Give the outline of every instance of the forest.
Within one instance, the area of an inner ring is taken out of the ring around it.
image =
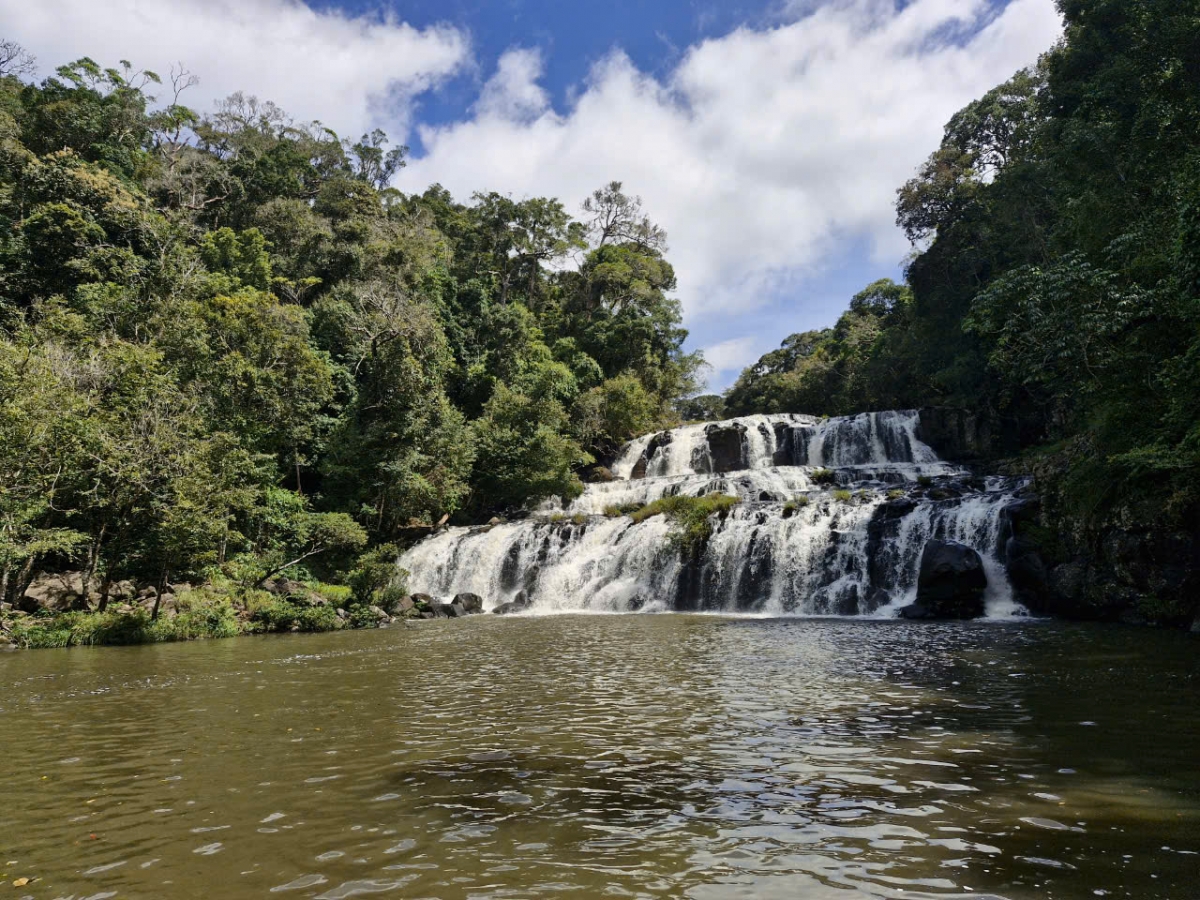
[[[1194,0],[1060,0],[1065,35],[1040,61],[955,114],[933,154],[896,194],[897,221],[913,244],[903,283],[881,279],[862,289],[833,328],[792,335],[746,370],[725,396],[700,396],[703,356],[687,352],[665,233],[619,181],[601,187],[573,210],[559,200],[479,193],[462,203],[437,184],[414,196],[388,186],[407,153],[378,131],[353,140],[291,117],[270,102],[237,93],[206,115],[186,106],[192,76],[77,60],[37,83],[32,59],[9,40],[0,55],[0,601],[16,602],[40,572],[79,568],[104,612],[111,584],[217,583],[251,593],[282,573],[368,599],[388,585],[397,547],[446,522],[481,522],[553,496],[572,498],[627,439],[683,421],[765,412],[847,413],[894,408],[965,407],[990,424],[995,453],[1043,475],[1055,510],[1087,543],[1113,520],[1196,534],[1200,487],[1200,5]]]
[[[727,414],[792,411],[834,415],[874,409],[946,406],[967,408],[989,422],[996,455],[1018,458],[1017,469],[1038,473],[1054,504],[1049,525],[1078,534],[1078,544],[1098,543],[1116,524],[1143,542],[1154,532],[1191,535],[1173,554],[1185,565],[1200,522],[1200,95],[1200,5],[1192,0],[1060,0],[1065,35],[1039,62],[959,111],[945,126],[943,142],[897,194],[897,221],[915,248],[905,268],[906,284],[877,280],[858,293],[833,328],[791,335],[744,372],[723,400]]]
[[[681,350],[685,338],[663,231],[616,181],[597,190],[572,214],[559,200],[478,194],[463,204],[436,185],[415,197],[388,187],[406,154],[378,131],[351,142],[316,123],[298,123],[271,103],[238,94],[204,116],[184,105],[193,79],[180,69],[165,79],[124,62],[112,69],[82,58],[33,84],[33,60],[9,40],[0,55],[0,597],[15,602],[41,571],[82,568],[96,609],[105,611],[111,584],[221,583],[250,591],[282,573],[345,585],[355,577],[388,580],[397,540],[450,519],[479,520],[552,495],[570,497],[581,491],[580,473],[639,433],[677,421],[672,402],[695,391],[702,358]]]

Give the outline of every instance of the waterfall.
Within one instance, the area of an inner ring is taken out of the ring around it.
[[[956,540],[979,551],[988,578],[987,611],[993,617],[1019,612],[1002,560],[1005,508],[1023,484],[1019,479],[974,477],[968,470],[943,460],[918,437],[920,419],[918,411],[891,411],[824,419],[800,415],[754,415],[717,423],[690,425],[636,439],[626,446],[612,465],[613,481],[589,485],[580,497],[565,504],[553,499],[520,521],[488,526],[446,528],[407,551],[400,560],[413,589],[444,597],[466,591],[481,595],[490,609],[523,593],[535,611],[651,611],[684,610],[773,615],[890,615],[914,599],[921,552],[928,539]],[[711,520],[712,536],[691,554],[680,551],[671,540],[672,523],[661,514],[636,523],[621,512],[670,496],[702,496],[715,492],[739,497],[740,504]]]

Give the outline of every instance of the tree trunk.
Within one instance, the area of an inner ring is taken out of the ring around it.
[[[111,575],[106,571],[102,581],[101,594],[97,608],[97,612],[102,613],[106,611],[109,599],[109,594],[111,586]]]
[[[89,547],[88,560],[85,571],[82,585],[84,606],[86,607],[90,604],[91,594],[91,588],[98,565],[99,557],[107,526],[103,525]]]
[[[165,591],[169,576],[169,570],[167,566],[164,566],[156,588],[156,592],[155,601],[153,606],[151,619],[156,622],[159,617],[162,595]]]
[[[22,598],[32,582],[32,577],[36,556],[31,555],[22,567],[14,586],[14,605]]]

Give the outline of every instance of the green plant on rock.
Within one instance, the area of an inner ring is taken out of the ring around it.
[[[819,485],[830,485],[838,483],[837,475],[833,470],[826,468],[819,468],[812,471],[809,476],[810,481],[814,484]]]
[[[740,498],[717,493],[701,497],[675,496],[661,498],[631,513],[635,525],[657,515],[664,515],[673,522],[670,537],[671,543],[686,554],[694,553],[713,533],[712,519],[716,516],[724,517],[732,508],[740,503]]]
[[[851,491],[843,489],[839,489],[834,491],[832,495],[835,501],[842,503],[849,503],[853,499],[853,495]]]

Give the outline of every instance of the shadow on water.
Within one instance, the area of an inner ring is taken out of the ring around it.
[[[369,634],[241,640],[194,646],[32,653],[0,661],[9,689],[0,702],[7,766],[0,774],[0,833],[33,898],[172,896],[249,898],[282,895],[328,899],[371,894],[446,898],[563,896],[861,898],[866,897],[1187,898],[1200,867],[1200,782],[1194,763],[1200,676],[1196,642],[1181,635],[1039,624],[937,625],[839,620],[768,620],[669,615],[475,620]]]

